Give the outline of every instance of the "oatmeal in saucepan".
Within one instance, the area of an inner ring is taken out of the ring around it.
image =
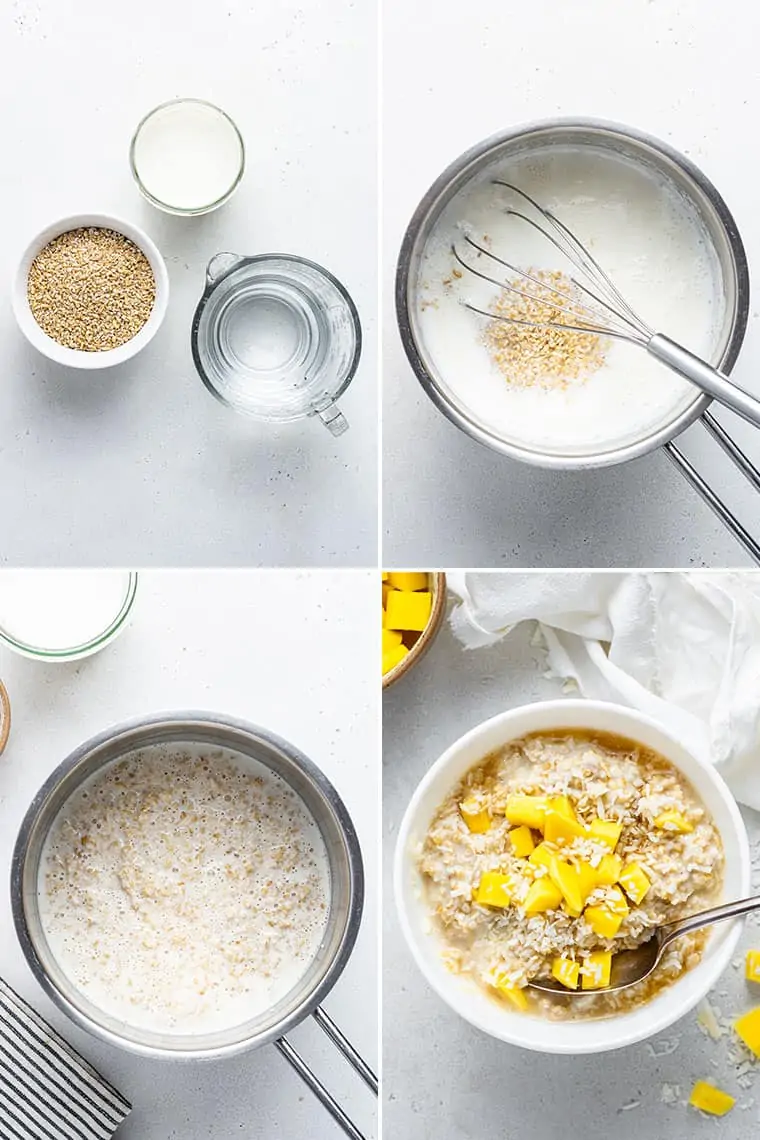
[[[653,928],[708,907],[719,897],[724,857],[718,831],[687,779],[663,757],[636,743],[614,736],[570,730],[527,736],[502,748],[471,769],[439,809],[423,843],[418,863],[443,945],[444,960],[452,971],[469,974],[499,1000],[552,1017],[609,1015],[645,1001],[699,961],[707,936],[702,930],[675,940],[651,978],[619,993],[605,992],[614,954],[646,942]],[[524,987],[533,979],[552,977],[566,989],[588,991],[569,1003]]]

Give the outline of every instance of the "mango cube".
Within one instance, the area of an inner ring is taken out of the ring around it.
[[[532,883],[523,904],[524,912],[528,917],[557,908],[562,900],[562,893],[558,886],[547,877],[543,876]]]
[[[492,821],[488,810],[479,805],[477,800],[471,798],[464,801],[459,805],[460,813],[470,832],[475,833],[485,833],[490,829]]]
[[[481,905],[504,908],[510,904],[513,885],[512,877],[499,872],[485,872],[481,877],[480,881],[475,893],[474,901]]]
[[[638,863],[633,862],[626,865],[619,876],[618,880],[628,897],[637,905],[641,903],[651,887],[651,881]]]
[[[580,963],[561,957],[555,957],[552,964],[552,976],[563,985],[570,989],[577,989],[580,972]]]
[[[382,653],[382,672],[384,676],[405,658],[409,651],[403,644],[400,644]]]
[[[538,830],[543,830],[548,801],[546,797],[529,795],[510,795],[507,800],[505,811],[506,818],[511,824],[522,825]]]
[[[658,829],[672,832],[683,833],[689,833],[693,831],[694,827],[686,817],[681,813],[675,810],[671,810],[661,813],[654,821],[654,826]]]
[[[583,990],[601,989],[609,985],[611,969],[612,953],[608,951],[592,952],[584,961],[581,970]]]
[[[521,1011],[527,1010],[528,1006],[527,997],[523,988],[504,983],[497,982],[494,988],[503,996],[509,1000],[511,1004]]]
[[[577,917],[581,913],[584,900],[579,877],[576,868],[568,863],[555,857],[549,867],[549,876],[551,880],[559,890],[567,905],[569,913]]]
[[[387,581],[389,577],[389,573],[384,571],[382,572],[381,573],[381,579],[382,583]]]
[[[757,1007],[741,1017],[734,1024],[734,1028],[740,1038],[749,1049],[758,1056],[760,1056],[760,1007]]]
[[[509,838],[514,854],[519,858],[526,858],[533,852],[535,845],[530,828],[524,825],[521,825],[509,831]]]
[[[394,571],[387,574],[387,580],[391,587],[403,591],[418,591],[425,590],[428,586],[428,574],[425,572],[398,572]]]
[[[540,842],[534,849],[529,856],[529,862],[536,866],[543,866],[548,869],[551,861],[556,855],[556,851],[552,846],[545,842]]]
[[[403,591],[394,589],[388,594],[386,606],[386,628],[405,631],[423,631],[430,618],[432,606],[432,595],[429,591],[419,592]]]
[[[394,648],[402,643],[402,635],[400,632],[387,629],[382,629],[382,652],[384,653]]]
[[[611,886],[618,882],[623,868],[622,860],[619,856],[612,854],[605,854],[601,859],[596,869],[596,878],[598,886]]]
[[[582,903],[585,904],[587,898],[598,885],[598,876],[596,870],[587,862],[583,860],[579,860],[576,864],[576,872],[578,877],[581,893]]]
[[[746,955],[745,972],[746,979],[753,982],[760,982],[760,951],[754,950],[749,950]]]
[[[629,910],[626,900],[619,888],[615,887],[608,894],[607,900],[599,905],[587,907],[584,912],[584,918],[595,933],[604,938],[613,938],[617,933],[623,921]]]
[[[697,1081],[692,1090],[689,1100],[691,1106],[711,1115],[722,1116],[731,1110],[735,1103],[735,1099],[727,1093],[704,1081]]]
[[[548,808],[570,820],[577,821],[577,817],[571,802],[567,795],[554,796],[549,798]]]
[[[544,836],[547,841],[557,844],[570,843],[575,839],[585,835],[585,830],[582,824],[564,814],[556,811],[550,806],[545,815]]]
[[[618,842],[622,831],[622,826],[619,822],[611,820],[604,820],[596,818],[589,825],[586,832],[589,837],[606,844],[613,852]]]
[[[387,598],[391,588],[386,582],[383,582],[381,587],[382,593],[382,605],[384,611],[387,603]]]

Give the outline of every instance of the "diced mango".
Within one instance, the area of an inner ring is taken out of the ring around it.
[[[382,654],[382,673],[385,675],[405,658],[409,651],[403,644],[400,644]]]
[[[581,893],[581,899],[584,905],[588,897],[598,885],[598,876],[596,871],[591,864],[583,860],[576,862],[576,871],[578,876]]]
[[[606,904],[600,904],[587,907],[583,913],[583,917],[595,933],[604,938],[613,938],[617,933],[628,909],[626,905],[624,911]]]
[[[383,582],[381,587],[382,593],[382,606],[384,611],[387,603],[387,598],[391,588],[386,582]]]
[[[507,800],[505,811],[506,818],[511,824],[524,825],[537,830],[543,830],[544,823],[548,802],[546,797],[529,795],[510,795]]]
[[[606,844],[614,851],[620,837],[622,830],[622,826],[619,822],[611,820],[605,820],[596,818],[588,825],[587,832],[588,836],[593,839]]]
[[[654,821],[655,828],[666,831],[682,833],[689,833],[693,831],[694,827],[686,817],[681,813],[675,810],[669,810],[660,814]]]
[[[582,989],[587,990],[604,988],[609,985],[611,969],[612,953],[608,951],[591,952],[583,962],[581,969],[582,983]]]
[[[557,908],[562,900],[562,893],[558,886],[545,875],[532,883],[529,889],[523,905],[526,916],[530,917]]]
[[[494,988],[503,996],[507,998],[515,1007],[521,1011],[527,1010],[528,1006],[527,997],[523,988],[504,983],[497,982]]]
[[[551,861],[556,855],[556,851],[554,847],[545,842],[542,842],[537,845],[529,856],[529,862],[536,866],[543,866],[548,869]]]
[[[504,908],[510,904],[513,885],[512,877],[499,872],[486,872],[482,875],[474,896],[475,902],[481,905]]]
[[[563,985],[570,989],[577,989],[580,972],[580,964],[570,959],[559,957],[555,957],[552,964],[552,976]]]
[[[571,802],[567,795],[554,796],[549,798],[548,808],[570,820],[577,821],[577,817]]]
[[[402,643],[402,634],[399,632],[386,629],[382,629],[382,651],[384,653],[394,648]]]
[[[524,825],[521,825],[510,830],[509,834],[509,838],[514,854],[519,858],[527,858],[533,852],[535,845],[530,828]]]
[[[584,901],[579,876],[575,867],[555,856],[549,867],[549,876],[551,880],[560,891],[567,905],[568,911],[576,917],[581,913]]]
[[[389,572],[381,572],[381,581],[384,582],[388,581],[389,576]]]
[[[740,1038],[749,1049],[758,1056],[760,1056],[760,1007],[757,1007],[741,1017],[734,1024],[734,1028]]]
[[[387,580],[393,588],[403,591],[416,591],[425,590],[428,586],[428,574],[425,572],[396,572],[388,572]]]
[[[620,874],[618,880],[628,897],[637,905],[641,903],[651,887],[651,881],[638,863],[633,862],[626,865]]]
[[[415,592],[393,589],[388,594],[386,606],[386,628],[405,631],[423,631],[429,621],[432,607],[432,595],[429,591],[421,592]]]
[[[554,810],[550,806],[546,813],[543,832],[546,840],[556,844],[570,844],[574,839],[584,836],[585,830],[582,824]]]
[[[618,882],[623,867],[622,860],[619,856],[612,854],[605,854],[601,859],[596,869],[596,877],[598,886],[611,886]]]
[[[753,982],[760,982],[760,951],[754,950],[749,950],[746,955],[745,972],[746,979]]]
[[[722,1116],[731,1110],[736,1102],[734,1097],[705,1081],[697,1081],[692,1090],[688,1103],[693,1107],[714,1116]]]
[[[485,833],[490,829],[492,821],[491,816],[488,810],[480,805],[477,800],[471,798],[464,801],[459,805],[460,813],[470,832],[477,833]]]

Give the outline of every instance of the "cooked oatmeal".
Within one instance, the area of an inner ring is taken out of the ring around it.
[[[720,893],[723,859],[720,837],[706,809],[685,777],[661,756],[637,744],[614,736],[571,730],[527,736],[504,747],[471,769],[438,810],[420,850],[419,865],[449,969],[469,975],[497,999],[553,1018],[608,1015],[644,1001],[698,963],[708,935],[702,930],[674,941],[652,977],[619,993],[592,992],[606,986],[613,954],[645,942],[653,928],[710,906]],[[568,1001],[525,988],[529,980],[552,977],[568,990],[588,991]]]
[[[148,747],[105,769],[78,790],[54,825],[44,851],[40,874],[40,909],[47,940],[62,969],[97,1007],[133,1025],[173,1033],[208,1032],[242,1023],[275,1003],[299,980],[314,957],[327,924],[329,893],[328,858],[320,832],[300,799],[286,783],[263,766],[230,752],[208,748]]]

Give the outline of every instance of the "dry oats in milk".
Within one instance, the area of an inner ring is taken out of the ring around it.
[[[644,1001],[698,962],[707,937],[703,930],[676,940],[651,978],[621,993],[593,993],[608,984],[613,954],[645,942],[653,928],[712,905],[720,892],[724,854],[716,827],[688,781],[666,759],[633,742],[606,735],[569,731],[532,735],[511,743],[471,769],[438,810],[421,848],[419,866],[449,969],[470,975],[499,1000],[552,1017],[608,1015]],[[566,989],[589,991],[568,1004],[524,988],[530,979],[551,976]]]
[[[235,1026],[269,1008],[298,982],[315,956],[327,924],[329,900],[328,856],[319,829],[292,788],[262,765],[230,752],[198,747],[155,746],[132,755],[97,774],[73,795],[50,833],[41,865],[40,906],[47,941],[62,970],[98,1008],[136,1027],[172,1033],[202,1033]]]

